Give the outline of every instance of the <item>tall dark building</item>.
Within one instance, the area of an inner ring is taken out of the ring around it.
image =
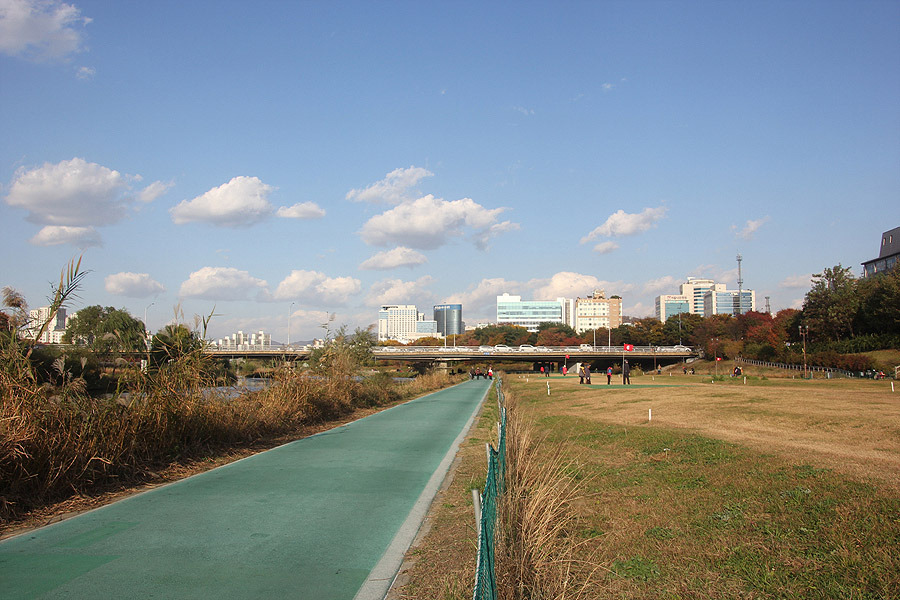
[[[863,269],[863,277],[868,277],[888,270],[896,266],[900,260],[900,227],[898,227],[883,233],[880,248],[879,257],[862,263]]]
[[[464,325],[462,319],[462,304],[442,304],[433,306],[433,319],[437,325],[438,332],[444,336],[451,335],[461,335],[464,331]]]

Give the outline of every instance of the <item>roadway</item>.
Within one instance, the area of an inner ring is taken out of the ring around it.
[[[385,595],[437,489],[489,389],[490,382],[475,379],[345,425],[33,531],[0,542],[0,595],[5,599],[81,599],[160,598],[228,600],[294,598],[324,600],[375,600]]]

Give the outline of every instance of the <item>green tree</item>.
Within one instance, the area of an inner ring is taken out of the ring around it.
[[[203,340],[185,324],[168,324],[153,336],[151,343],[151,353],[157,364],[170,360],[180,359],[203,348]]]
[[[809,326],[812,339],[823,339],[837,341],[854,335],[853,324],[859,305],[859,299],[857,293],[857,282],[849,268],[844,268],[839,264],[831,268],[825,268],[822,273],[813,275],[813,284],[811,289],[806,295],[802,309],[804,323]]]
[[[64,342],[79,345],[86,345],[95,351],[103,353],[117,351],[135,351],[144,349],[145,345],[144,324],[130,315],[125,309],[118,309],[94,305],[79,310],[67,324]]]
[[[857,286],[859,305],[854,321],[854,329],[858,335],[877,334],[887,334],[900,335],[900,268],[896,267],[880,275],[859,280]]]

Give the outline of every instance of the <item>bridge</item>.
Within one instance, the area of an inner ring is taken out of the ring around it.
[[[633,346],[633,350],[625,351],[622,346],[593,346],[589,345],[553,347],[513,346],[498,345],[494,346],[378,346],[371,348],[376,360],[382,360],[445,364],[486,362],[569,363],[604,361],[613,362],[627,357],[632,363],[643,363],[653,361],[657,364],[667,364],[698,356],[697,352],[687,346]],[[247,358],[301,361],[309,358],[309,349],[280,348],[255,350],[209,349],[207,354],[228,358]]]

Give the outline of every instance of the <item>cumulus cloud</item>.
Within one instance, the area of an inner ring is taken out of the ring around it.
[[[191,297],[209,300],[243,300],[248,298],[252,291],[257,290],[264,292],[267,285],[266,281],[251,276],[248,272],[229,267],[204,267],[199,270],[191,273],[188,279],[181,284],[179,295],[183,297]]]
[[[779,283],[779,288],[794,289],[811,288],[812,284],[813,274],[802,274],[800,275],[796,275],[788,276]]]
[[[315,304],[333,304],[340,305],[344,304],[361,290],[361,282],[357,279],[350,277],[329,277],[323,273],[315,271],[299,270],[293,270],[289,276],[279,283],[273,297],[276,300],[295,300]]]
[[[526,287],[530,289],[534,300],[554,300],[560,297],[570,298],[585,297],[595,290],[603,290],[610,295],[622,293],[633,289],[634,285],[621,282],[612,282],[601,280],[594,276],[573,272],[557,272],[549,279],[534,279],[528,282]]]
[[[748,220],[743,228],[738,231],[737,226],[732,226],[732,230],[734,230],[737,237],[746,240],[751,240],[755,232],[764,224],[770,220],[770,216],[767,216],[757,220]]]
[[[477,284],[471,286],[464,292],[453,294],[445,300],[449,303],[457,303],[462,304],[466,313],[477,318],[485,318],[493,321],[496,317],[496,297],[504,293],[517,294],[522,287],[521,283],[500,278],[483,279]]]
[[[648,281],[643,286],[643,290],[647,293],[661,294],[668,293],[672,293],[673,294],[677,292],[682,281],[672,276],[665,276],[660,278]]]
[[[667,211],[667,207],[662,206],[653,208],[646,208],[639,213],[630,214],[621,209],[609,216],[605,222],[596,228],[581,240],[582,244],[596,239],[601,236],[608,237],[617,237],[634,235],[648,230],[664,217]]]
[[[619,244],[615,242],[611,241],[606,241],[599,243],[594,246],[594,251],[600,254],[605,254],[610,253],[614,251],[619,248]]]
[[[79,158],[75,158],[55,164],[47,163],[31,170],[19,169],[7,195],[6,202],[11,206],[22,208],[29,211],[28,221],[42,224],[75,226],[111,224],[121,220],[127,213],[127,208],[134,200],[128,195],[129,187],[127,178],[117,171]]]
[[[383,180],[374,183],[364,189],[352,189],[346,195],[346,199],[364,202],[372,202],[394,204],[399,204],[413,198],[410,194],[419,181],[426,177],[433,176],[433,173],[423,168],[411,166],[407,169],[399,168],[387,174]]]
[[[170,210],[173,222],[180,225],[191,222],[203,222],[222,227],[239,227],[252,225],[268,217],[274,212],[274,208],[267,200],[268,195],[274,188],[264,183],[257,177],[238,176],[192,200],[184,200]]]
[[[291,207],[280,207],[277,211],[277,216],[281,218],[306,219],[316,219],[324,217],[326,213],[325,210],[320,207],[315,203],[311,202],[293,204]]]
[[[104,281],[105,285],[105,290],[110,294],[135,298],[144,298],[157,295],[166,291],[166,288],[160,283],[151,278],[147,273],[120,272],[106,277]]]
[[[498,217],[506,208],[488,209],[468,198],[454,201],[443,201],[430,194],[411,202],[406,202],[370,219],[362,227],[359,234],[366,243],[378,246],[397,244],[420,249],[435,249],[449,242],[451,238],[463,237],[468,229],[477,246],[483,248],[492,235],[518,226],[509,222],[497,223]]]
[[[170,188],[174,186],[174,182],[165,182],[157,181],[152,183],[139,192],[137,200],[142,203],[147,204],[152,202],[167,192]]]
[[[83,27],[91,22],[91,18],[83,17],[78,7],[55,0],[0,0],[0,53],[35,60],[61,60],[82,50],[83,42]]]
[[[71,244],[79,248],[83,248],[102,245],[99,234],[93,227],[85,227],[67,226],[49,225],[44,227],[33,237],[29,241],[33,244],[39,246],[50,246],[64,244]]]
[[[430,303],[434,296],[427,288],[435,280],[430,276],[424,276],[412,281],[406,281],[399,279],[390,279],[379,281],[373,284],[367,297],[367,305],[378,306],[385,304],[415,304]],[[425,308],[421,309],[424,313]]]
[[[402,267],[412,267],[427,263],[427,259],[423,254],[404,246],[399,246],[391,250],[380,252],[365,261],[359,265],[359,269],[364,270],[387,270]]]

